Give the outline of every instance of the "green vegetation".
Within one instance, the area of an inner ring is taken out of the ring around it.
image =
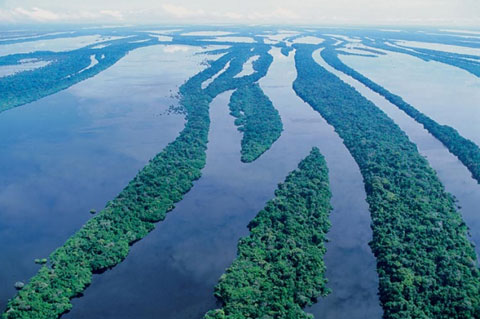
[[[23,54],[16,54],[4,57],[0,57],[0,65],[7,64],[16,64],[25,59],[37,59],[47,61],[53,61],[49,65],[41,68],[28,71],[20,72],[16,74],[4,77],[0,77],[0,86],[2,90],[0,97],[0,112],[34,101],[62,90],[66,89],[75,84],[91,77],[110,67],[124,57],[128,52],[137,48],[157,44],[158,41],[146,35],[106,42],[109,45],[103,48],[95,48],[94,45],[67,52],[55,52],[45,51]],[[91,56],[94,56],[99,63],[90,68]],[[130,43],[130,41],[137,41],[140,40],[149,40],[149,41],[138,43]]]
[[[467,237],[467,227],[456,210],[452,197],[446,192],[435,173],[402,131],[382,112],[353,89],[315,63],[311,55],[318,46],[295,45],[298,77],[294,84],[296,92],[334,126],[357,162],[363,175],[372,217],[373,240],[370,244],[377,259],[381,301],[387,319],[421,318],[452,319],[480,318],[480,276],[474,250]],[[209,122],[209,104],[219,93],[234,89],[230,103],[231,112],[244,135],[242,142],[242,161],[251,162],[263,154],[279,137],[282,131],[281,117],[256,82],[264,76],[272,60],[268,52],[271,47],[253,32],[242,31],[239,35],[252,36],[258,43],[215,42],[227,46],[206,53],[225,55],[214,61],[206,61],[207,69],[189,79],[180,89],[180,105],[186,115],[186,126],[177,138],[151,160],[121,192],[100,211],[90,210],[92,217],[82,228],[47,258],[34,259],[41,269],[28,283],[16,282],[17,295],[9,302],[2,319],[54,319],[71,309],[71,299],[82,294],[91,281],[92,273],[99,273],[118,264],[128,255],[131,245],[146,236],[193,186],[205,164]],[[319,150],[315,148],[277,189],[275,196],[249,225],[250,235],[239,242],[237,258],[221,278],[215,292],[223,306],[204,315],[207,319],[274,318],[311,318],[302,309],[328,293],[323,258],[331,208],[327,168]],[[90,46],[68,52],[38,52],[0,57],[0,65],[17,64],[26,59],[50,61],[49,66],[0,78],[0,112],[47,96],[97,74],[114,64],[132,49],[162,43],[145,33],[125,31],[128,39],[108,41],[107,47]],[[480,182],[480,158],[478,146],[461,136],[453,128],[438,124],[395,95],[343,64],[330,46],[335,41],[324,35],[326,49],[322,54],[329,64],[355,78],[385,97],[423,125],[469,168],[475,178]],[[389,45],[382,33],[367,31],[371,44],[360,34],[368,46],[400,52],[461,67],[478,76],[480,64],[468,56],[423,49],[407,50]],[[181,36],[181,30],[174,32],[173,44],[208,46],[216,36]],[[253,64],[254,74],[235,78],[249,57],[261,55]],[[200,88],[202,83],[224,69],[228,62],[230,66],[205,89]],[[281,42],[276,45],[285,56],[294,48]],[[370,48],[357,48],[368,53],[382,54]],[[99,63],[88,69],[93,54]],[[290,40],[304,35],[296,34]]]
[[[128,184],[126,188],[95,217],[89,220],[85,226],[50,256],[52,267],[43,267],[8,305],[8,310],[4,313],[3,318],[56,318],[71,308],[70,299],[80,294],[90,284],[92,273],[112,267],[123,260],[128,254],[130,245],[147,235],[154,227],[153,223],[164,219],[167,211],[171,210],[174,206],[191,187],[194,180],[200,177],[200,171],[205,162],[205,153],[209,122],[208,115],[208,100],[182,92],[182,104],[189,109],[188,120],[185,128],[177,139],[166,147],[164,151],[159,154]]]
[[[244,135],[242,140],[241,159],[244,162],[251,162],[255,160],[262,154],[271,147],[271,146],[280,136],[283,128],[280,116],[269,99],[260,88],[257,83],[246,85],[238,88],[232,95],[229,105],[232,115],[236,117],[235,124]]]
[[[379,291],[385,319],[424,318],[447,319],[480,317],[480,276],[473,247],[468,239],[467,228],[456,210],[452,196],[446,193],[435,172],[418,152],[416,147],[392,120],[373,104],[348,85],[316,63],[312,57],[314,46],[298,45],[295,60],[298,73],[294,88],[298,95],[313,107],[335,128],[359,166],[363,176],[372,218],[373,240],[370,244],[377,259],[377,269],[379,276]]]
[[[71,309],[70,299],[81,294],[91,281],[92,274],[112,267],[121,262],[128,254],[130,245],[146,236],[154,227],[154,223],[163,220],[168,212],[174,208],[174,204],[182,199],[183,195],[191,189],[194,180],[198,179],[205,164],[209,122],[209,104],[213,98],[221,92],[254,82],[265,75],[271,62],[271,58],[266,52],[266,48],[262,47],[257,50],[262,53],[261,62],[254,66],[256,73],[238,80],[232,77],[239,72],[251,53],[250,48],[233,49],[230,53],[211,63],[210,67],[189,79],[180,89],[180,102],[187,111],[185,128],[175,140],[149,162],[113,201],[107,203],[106,207],[91,219],[61,247],[50,255],[51,266],[42,266],[40,270],[18,294],[8,303],[6,312],[2,315],[3,319],[41,319],[55,318]],[[231,66],[205,90],[201,90],[201,83],[220,71],[229,60]]]
[[[19,290],[24,289],[22,288],[26,285],[22,282],[18,281],[14,284],[15,289]]]
[[[290,173],[283,184],[279,184],[274,199],[268,202],[265,207],[249,224],[250,235],[240,240],[238,246],[238,257],[222,276],[214,294],[223,302],[223,307],[207,313],[205,317],[209,319],[272,318],[312,318],[301,309],[313,303],[318,296],[327,294],[324,258],[326,237],[330,225],[329,219],[331,194],[329,189],[328,172],[325,161],[318,149],[314,148],[309,155],[299,164],[298,169]]]
[[[352,77],[379,94],[383,96],[389,101],[425,127],[428,131],[445,145],[451,153],[458,157],[463,164],[469,169],[475,179],[480,183],[480,148],[472,141],[463,137],[453,128],[449,126],[439,124],[404,101],[401,97],[390,92],[384,88],[346,65],[338,58],[337,53],[331,46],[326,48],[320,53],[327,63],[336,69]]]
[[[376,48],[399,53],[410,55],[421,59],[427,61],[431,60],[450,65],[460,68],[480,78],[480,61],[475,61],[475,56],[462,54],[445,52],[433,50],[416,48],[408,49],[401,46],[394,46],[388,43],[385,43],[385,39],[374,41],[364,39],[363,42],[367,45]],[[445,44],[449,44],[449,41],[440,41]],[[453,45],[461,45],[461,43],[450,43]],[[431,42],[430,40],[425,42]],[[411,39],[415,41],[416,39]]]
[[[131,30],[126,30],[120,34],[116,30],[104,31],[93,30],[89,33],[75,32],[75,36],[86,35],[95,35],[99,33],[110,36],[121,36],[125,38],[101,42],[102,46],[94,44],[75,50],[64,52],[38,51],[30,53],[14,54],[0,57],[0,66],[20,64],[24,60],[33,59],[37,61],[50,61],[51,63],[44,67],[28,71],[21,72],[8,76],[0,77],[0,86],[2,90],[0,97],[0,113],[9,109],[26,104],[68,88],[73,85],[96,75],[113,65],[131,51],[143,47],[159,44],[175,44],[199,46],[207,46],[213,44],[200,37],[186,37],[175,35],[173,42],[163,42],[154,37],[142,32],[138,32]],[[271,46],[263,44],[235,44],[236,49],[245,49],[241,52],[248,57],[253,55],[245,50],[253,49],[256,54],[263,54],[263,61],[255,61],[261,64],[269,61],[270,57],[266,53]],[[227,49],[210,50],[207,54],[216,54],[229,52],[233,50]],[[34,41],[31,39],[4,41],[3,44]],[[39,37],[34,40],[51,39],[62,37],[60,35]],[[93,55],[98,62],[95,66],[89,67]],[[255,70],[261,69],[263,65],[258,65]]]
[[[46,258],[42,258],[40,259],[38,258],[33,261],[37,264],[45,264],[47,263],[47,259]]]

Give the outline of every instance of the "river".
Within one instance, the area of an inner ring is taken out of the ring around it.
[[[278,183],[284,180],[289,171],[295,169],[299,161],[307,156],[312,146],[318,146],[325,155],[330,169],[333,197],[332,226],[326,259],[331,286],[336,291],[308,311],[314,313],[317,318],[380,318],[381,314],[376,293],[378,284],[374,259],[367,245],[371,237],[368,212],[361,177],[358,169],[339,138],[320,116],[298,98],[291,87],[296,75],[292,53],[289,58],[283,57],[278,50],[273,50],[275,59],[266,77],[260,81],[260,85],[279,111],[284,125],[283,134],[270,149],[254,162],[247,164],[240,162],[240,149],[241,135],[236,129],[228,110],[229,92],[220,95],[212,102],[210,111],[211,121],[206,165],[202,177],[151,234],[133,246],[126,260],[111,270],[95,276],[92,285],[85,292],[85,296],[73,300],[74,308],[65,318],[157,318],[202,318],[203,314],[217,305],[213,292],[214,287],[220,277],[236,256],[236,246],[239,238],[248,234],[247,224],[273,195]]]
[[[375,58],[350,55],[346,56],[340,55],[341,60],[346,64],[393,93],[398,95],[417,109],[442,125],[448,125],[458,130],[461,135],[471,140],[480,146],[480,78],[462,69],[449,65],[433,61],[426,62],[420,59],[404,54],[391,52]]]
[[[370,100],[389,116],[408,136],[412,142],[416,144],[420,153],[424,156],[437,173],[446,190],[456,197],[461,208],[460,212],[470,231],[470,239],[476,246],[476,250],[477,256],[480,256],[480,216],[478,206],[480,202],[480,185],[472,178],[470,173],[464,165],[452,154],[447,150],[445,146],[434,137],[418,123],[384,98],[368,88],[361,83],[329,66],[325,62],[316,50],[314,57],[317,62],[329,71],[333,73],[352,86],[365,97]],[[436,80],[436,82],[444,81],[446,80]]]
[[[171,96],[185,80],[204,67],[199,64],[206,56],[194,55],[201,50],[193,47],[171,53],[170,46],[152,46],[133,51],[115,65],[94,77],[77,84],[66,90],[0,114],[0,153],[0,250],[3,257],[0,261],[0,308],[4,308],[8,299],[15,295],[13,284],[17,281],[26,281],[35,274],[39,267],[33,259],[46,257],[56,248],[60,246],[90,218],[89,209],[101,210],[107,201],[113,199],[147,162],[169,142],[174,140],[184,125],[183,115],[165,113],[176,100]]]

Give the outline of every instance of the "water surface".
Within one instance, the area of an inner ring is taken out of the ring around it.
[[[366,98],[370,100],[389,116],[408,136],[412,142],[416,144],[420,153],[425,156],[430,164],[436,171],[440,180],[448,191],[456,197],[461,208],[460,212],[463,218],[470,230],[470,239],[475,245],[477,256],[480,256],[480,212],[478,205],[480,202],[480,185],[472,178],[470,173],[467,169],[453,154],[449,153],[445,146],[434,137],[419,124],[380,95],[372,91],[361,83],[346,75],[330,67],[321,58],[317,51],[314,55],[316,61],[329,71],[339,76],[342,80],[351,85]]]
[[[390,52],[386,55],[373,58],[354,56],[340,56],[341,60],[346,64],[393,93],[400,96],[414,107],[440,124],[448,125],[458,130],[461,135],[473,141],[480,146],[480,79],[464,70],[445,64],[433,61],[426,62],[420,59],[404,54]]]
[[[99,35],[89,35],[87,36],[70,37],[40,40],[31,41],[9,44],[0,44],[0,56],[4,56],[12,54],[25,53],[29,53],[37,51],[44,51],[63,52],[78,49],[88,45],[111,40],[123,38],[124,37],[106,37]]]
[[[155,46],[136,50],[105,71],[66,90],[21,107],[9,110],[0,114],[0,176],[0,251],[3,257],[0,261],[0,308],[4,308],[8,298],[14,297],[15,291],[13,287],[16,280],[27,281],[40,267],[34,264],[34,259],[46,257],[56,248],[60,246],[90,218],[89,209],[101,210],[107,202],[114,198],[145,164],[169,142],[173,140],[184,125],[183,115],[165,113],[176,100],[171,97],[184,80],[201,70],[200,63],[204,56],[194,54],[199,49],[169,53],[166,46]]]
[[[331,228],[327,235],[329,241],[326,246],[327,250],[324,260],[327,268],[326,275],[329,282],[327,286],[332,289],[331,295],[318,299],[318,303],[306,310],[318,318],[334,319],[338,318],[361,319],[380,319],[382,314],[377,293],[378,289],[378,279],[375,259],[368,245],[372,238],[372,232],[370,226],[370,217],[362,178],[358,167],[336,132],[320,115],[298,97],[292,89],[292,84],[297,76],[293,60],[294,52],[290,53],[288,58],[280,54],[278,50],[272,50],[278,65],[273,65],[268,77],[260,81],[261,86],[279,109],[286,130],[295,132],[295,136],[301,137],[299,141],[291,140],[292,147],[298,143],[317,146],[325,157],[328,166],[333,210],[330,216]]]
[[[167,216],[147,237],[135,244],[126,260],[111,270],[94,277],[93,283],[85,292],[85,296],[74,300],[74,309],[64,318],[158,318],[201,318],[209,310],[218,306],[213,294],[213,289],[219,278],[235,258],[238,239],[248,234],[246,226],[273,196],[277,183],[282,181],[310,151],[312,146],[317,145],[326,156],[330,166],[335,209],[332,215],[332,227],[327,266],[332,277],[331,284],[339,292],[310,310],[319,318],[339,318],[339,313],[355,318],[381,318],[376,294],[377,284],[374,260],[367,245],[371,237],[369,218],[361,178],[357,168],[338,137],[319,115],[297,97],[291,87],[296,76],[292,54],[288,59],[282,56],[278,50],[274,50],[274,61],[266,77],[260,81],[260,85],[279,111],[284,125],[284,132],[271,148],[253,163],[247,164],[240,162],[241,134],[237,131],[228,109],[230,92],[219,95],[211,104],[211,124],[207,154],[207,163],[202,172],[203,176]],[[337,268],[343,264],[348,266],[339,268],[347,272],[340,275]]]

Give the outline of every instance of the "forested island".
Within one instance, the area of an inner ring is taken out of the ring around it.
[[[125,39],[107,41],[101,46],[92,45],[72,51],[62,52],[40,51],[40,52],[16,54],[0,58],[0,64],[16,64],[25,59],[36,59],[53,62],[42,68],[21,72],[13,75],[0,78],[0,84],[2,88],[2,93],[0,97],[0,112],[31,102],[65,89],[75,84],[91,77],[110,67],[122,58],[130,51],[142,47],[160,43],[156,39],[146,36],[138,36]]]
[[[258,158],[263,153],[280,137],[282,129],[282,124],[280,116],[269,99],[263,92],[257,83],[239,87],[232,95],[229,105],[232,115],[236,118],[235,124],[243,134],[241,154],[241,160],[244,162],[251,162]]]
[[[365,182],[365,187],[372,217],[373,239],[370,245],[377,259],[377,269],[380,281],[379,291],[385,319],[413,318],[474,318],[480,316],[480,275],[473,246],[469,241],[466,226],[456,209],[452,196],[445,191],[436,174],[425,159],[419,154],[416,147],[392,120],[350,86],[317,64],[312,57],[315,46],[297,45],[295,58],[298,74],[293,86],[298,95],[313,107],[335,128],[359,166]]]
[[[222,277],[215,289],[215,294],[223,304],[223,308],[210,311],[206,314],[205,319],[242,318],[312,318],[301,309],[315,302],[317,297],[327,294],[324,259],[326,235],[330,226],[329,215],[331,209],[328,171],[325,161],[318,148],[313,148],[310,154],[300,162],[298,169],[290,173],[275,192],[275,196],[249,224],[250,236],[241,239],[238,245],[238,256]]]
[[[365,42],[370,46],[376,48],[399,53],[406,54],[428,61],[432,60],[454,66],[462,69],[480,78],[480,61],[476,60],[476,57],[463,54],[459,54],[451,53],[428,49],[414,49],[397,45],[393,45],[380,41],[373,41],[366,39]]]
[[[338,58],[338,54],[332,46],[329,46],[321,51],[322,58],[330,65],[336,69],[350,76],[359,81],[372,90],[385,97],[388,101],[395,105],[418,122],[434,136],[446,146],[451,153],[458,157],[463,164],[469,169],[473,177],[480,183],[480,148],[472,141],[463,137],[453,128],[447,125],[442,125],[436,122],[406,102],[399,96],[392,93],[346,65]]]
[[[265,75],[271,62],[271,58],[265,50],[261,51],[263,55],[254,66],[255,73],[241,78],[233,78],[240,72],[243,65],[253,52],[249,48],[233,49],[227,54],[211,63],[210,67],[189,79],[180,89],[180,103],[186,111],[187,124],[178,137],[148,163],[114,200],[107,203],[106,207],[94,217],[64,244],[50,255],[50,266],[42,266],[39,271],[8,304],[8,308],[2,316],[6,319],[23,318],[56,318],[71,309],[70,299],[80,295],[90,283],[92,275],[112,267],[121,262],[128,254],[130,245],[141,239],[154,229],[154,224],[164,219],[167,212],[174,208],[174,204],[182,199],[183,195],[191,189],[194,181],[201,177],[201,170],[205,165],[209,126],[209,105],[213,98],[224,91],[253,83]],[[204,91],[200,84],[220,71],[230,60],[230,67],[209,86]]]
[[[437,122],[403,99],[341,61],[339,54],[374,58],[394,52],[443,63],[468,71],[467,77],[480,77],[480,55],[446,52],[440,50],[410,47],[401,41],[414,41],[477,50],[480,46],[472,36],[453,36],[439,31],[434,37],[429,31],[290,27],[285,30],[260,26],[218,28],[189,26],[172,29],[143,27],[86,30],[14,38],[0,38],[0,45],[73,37],[98,35],[98,42],[68,51],[43,50],[0,56],[0,67],[18,66],[27,61],[47,62],[44,66],[0,76],[0,115],[4,116],[29,107],[11,110],[64,90],[111,67],[134,50],[156,45],[172,53],[191,50],[205,58],[194,71],[169,89],[180,124],[171,138],[159,147],[126,180],[98,206],[91,205],[90,214],[75,229],[30,262],[36,267],[26,278],[15,278],[10,287],[15,295],[8,302],[2,319],[57,319],[72,309],[72,298],[81,297],[92,281],[92,276],[113,268],[127,257],[132,245],[146,237],[175,207],[195,185],[206,165],[210,125],[209,105],[220,94],[231,90],[230,101],[223,106],[235,120],[230,127],[242,133],[241,150],[236,149],[232,156],[242,168],[260,167],[252,180],[271,192],[261,197],[256,190],[246,196],[235,192],[246,219],[231,225],[224,221],[214,231],[248,228],[248,235],[238,241],[237,254],[229,247],[233,259],[221,264],[207,286],[200,278],[215,306],[202,299],[200,315],[207,319],[274,318],[311,318],[309,305],[329,299],[327,245],[330,226],[331,195],[327,165],[336,164],[334,156],[328,164],[311,138],[304,146],[312,149],[309,155],[291,156],[289,165],[283,159],[295,152],[295,145],[284,145],[293,134],[311,134],[292,129],[290,123],[317,125],[338,135],[340,148],[350,153],[358,165],[355,172],[362,177],[369,207],[373,233],[369,251],[348,251],[353,254],[374,254],[377,265],[369,265],[374,276],[378,273],[380,298],[369,302],[382,306],[384,319],[422,318],[449,319],[480,318],[480,275],[474,245],[480,237],[470,236],[468,226],[476,225],[476,218],[463,218],[449,178],[464,186],[456,176],[437,174],[410,139],[388,115],[350,86],[315,62],[312,56],[318,49],[326,63],[357,80],[392,103],[420,124],[448,150],[442,159],[470,172],[467,181],[480,184],[480,148],[458,123],[448,126]],[[297,77],[290,90],[297,102],[288,99],[292,109],[274,107],[282,101],[266,94],[258,83],[268,72],[274,57],[290,63]],[[55,157],[64,150],[51,154],[51,147],[40,151],[28,138],[28,131],[24,125],[19,131],[28,141],[11,151],[21,157],[5,157],[4,164],[22,160],[14,169],[19,178],[9,177],[0,193],[0,208],[15,207],[8,192],[19,185],[28,156]],[[69,127],[71,136],[96,136],[94,130],[111,130],[113,113],[129,114],[114,107],[95,111],[108,113],[105,117],[91,116],[101,124]],[[220,183],[217,176],[206,180],[205,193],[226,185],[238,191],[240,183],[235,184],[246,171],[237,170],[231,179],[232,183]],[[21,111],[4,123],[7,130],[14,121],[31,124],[48,117],[44,111],[22,117]],[[147,113],[141,114],[163,130],[162,116],[168,116],[146,105]],[[118,135],[127,142],[118,147],[126,154],[129,143],[138,143],[140,138]],[[192,281],[193,264],[179,271],[185,282]],[[242,70],[252,57],[259,57],[252,63],[253,73],[241,77]],[[300,107],[313,108],[315,117],[295,114]],[[256,160],[268,152],[281,152],[267,158],[279,163]],[[156,96],[145,100],[156,106],[166,100]],[[231,198],[219,192],[218,207]],[[464,193],[475,193],[469,198],[474,203],[477,190],[470,186]],[[159,89],[149,84],[142,83],[145,93]],[[350,199],[349,189],[342,190],[347,205]],[[167,251],[174,263],[183,258]],[[46,206],[58,204],[53,194]],[[159,70],[158,77],[165,83],[168,78]],[[377,298],[376,282],[369,292]],[[122,153],[117,157],[121,163],[129,156]],[[321,133],[315,133],[314,139],[326,139]],[[274,182],[269,188],[263,184],[267,179]],[[36,161],[32,170],[42,172]],[[48,146],[58,146],[46,137]],[[356,207],[349,206],[352,214],[357,214]],[[230,241],[235,245],[240,235]],[[175,58],[167,56],[166,64]],[[90,198],[77,197],[90,203]],[[137,121],[137,128],[146,122]]]

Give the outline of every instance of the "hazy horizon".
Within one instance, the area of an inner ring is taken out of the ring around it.
[[[203,25],[207,24],[226,25],[307,25],[324,26],[328,25],[369,26],[435,27],[440,26],[480,28],[480,1],[470,0],[411,0],[401,1],[361,0],[357,1],[341,0],[335,2],[320,0],[306,0],[301,3],[290,1],[278,1],[268,0],[260,2],[251,0],[243,1],[240,5],[230,2],[211,0],[198,1],[186,0],[172,2],[147,0],[138,1],[134,3],[123,0],[116,1],[110,0],[101,1],[85,0],[80,4],[67,2],[59,4],[52,0],[22,0],[18,1],[0,0],[0,24],[4,26],[26,25],[87,24],[124,25]]]

